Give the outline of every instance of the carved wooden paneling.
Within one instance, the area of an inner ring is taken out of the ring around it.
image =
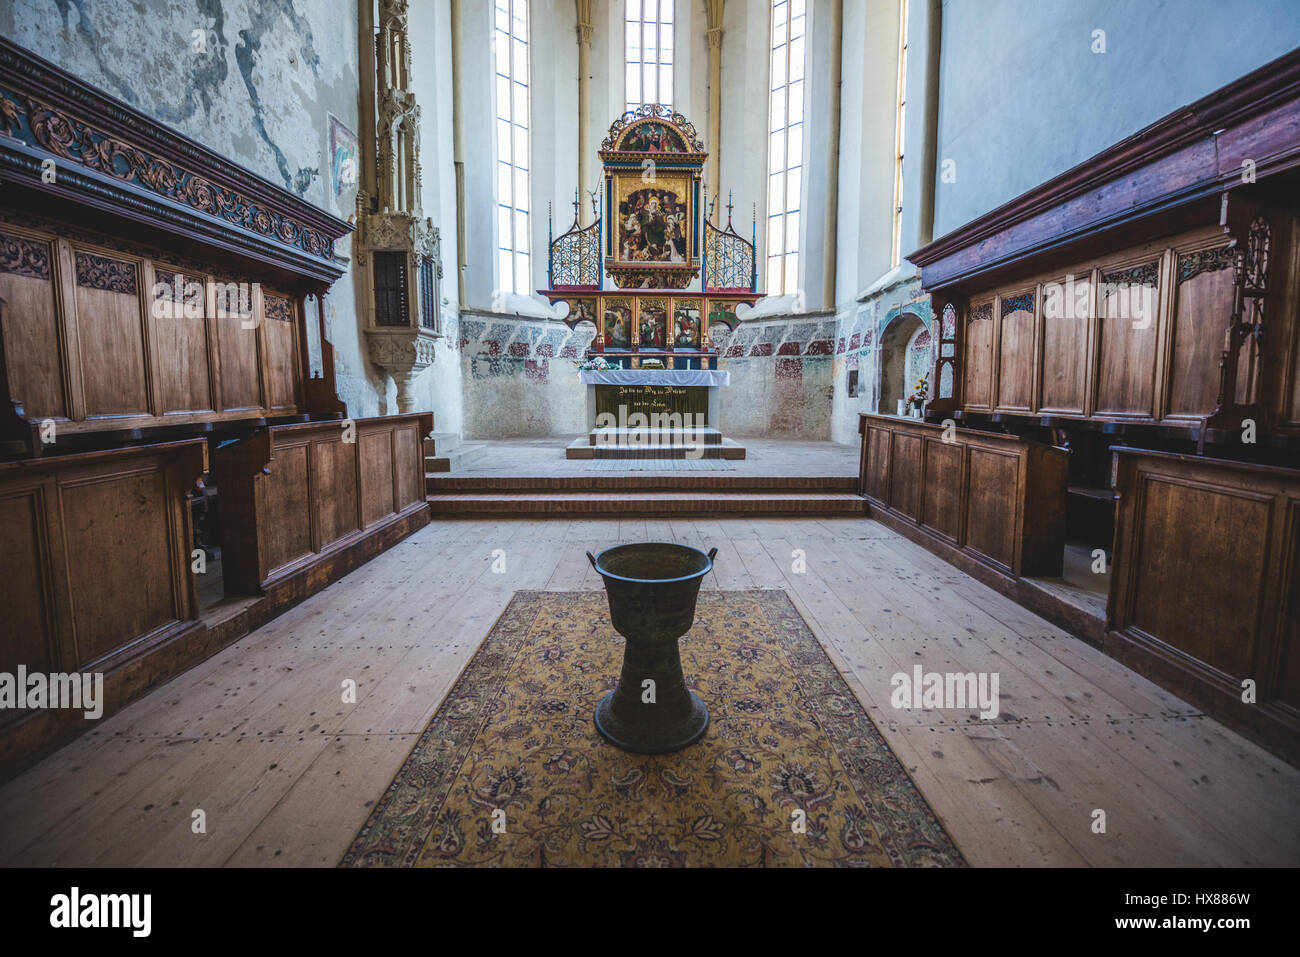
[[[6,302],[3,331],[6,366],[11,394],[22,399],[26,414],[36,418],[61,418],[67,415],[63,372],[60,360],[58,318],[55,300],[53,253],[49,242],[19,234],[0,232],[0,298]]]
[[[998,347],[997,406],[998,410],[1027,412],[1032,409],[1035,341],[1035,290],[1031,288],[1026,291],[1018,291],[1001,297]]]
[[[1167,417],[1199,420],[1215,410],[1217,396],[1219,363],[1225,335],[1232,314],[1234,289],[1233,252],[1226,244],[1208,248],[1176,251],[1171,326],[1171,355],[1167,397]]]
[[[964,337],[963,388],[964,408],[974,411],[988,411],[992,409],[993,387],[993,367],[994,305],[992,300],[972,303],[969,309]]]
[[[921,524],[954,543],[961,540],[964,503],[961,492],[964,486],[964,445],[928,436],[924,439],[926,480],[923,490]]]
[[[300,372],[300,358],[298,354],[298,333],[293,302],[286,296],[265,292],[263,296],[263,323],[267,353],[266,403],[272,411],[291,410],[296,407]]]
[[[1098,291],[1099,327],[1097,358],[1097,384],[1093,409],[1097,415],[1121,418],[1150,418],[1155,416],[1157,346],[1159,339],[1159,258],[1140,263],[1104,269]]]
[[[0,465],[0,570],[6,583],[7,602],[1,625],[6,656],[18,653],[30,669],[42,664],[55,671],[100,670],[133,654],[136,643],[180,628],[195,618],[194,588],[189,566],[191,535],[187,492],[203,472],[206,458],[202,439]]]
[[[200,275],[154,263],[154,280],[148,296],[154,378],[158,409],[162,415],[189,412],[212,412],[214,408],[211,392],[211,372],[209,358],[209,329],[206,306],[206,278]]]
[[[331,422],[274,426],[247,440],[218,450],[214,463],[223,520],[223,568],[228,594],[249,594],[318,563],[329,554],[426,505],[423,487],[423,438],[432,428],[432,416],[421,414],[357,420],[350,424]]]
[[[363,526],[369,526],[395,511],[394,460],[393,435],[391,430],[359,433],[357,440],[360,465],[362,520]]]
[[[1090,335],[1090,317],[1093,313],[1091,274],[1086,271],[1080,275],[1057,276],[1044,284],[1040,307],[1041,377],[1039,411],[1048,414],[1083,416],[1086,406],[1087,376]]]
[[[1295,697],[1296,616],[1297,552],[1300,529],[1300,470],[1282,469],[1186,455],[1122,448],[1116,450],[1119,499],[1107,638],[1111,651],[1191,700],[1270,743],[1297,753],[1300,748],[1300,714]],[[1255,682],[1257,702],[1242,703],[1243,681]]]
[[[238,298],[232,296],[224,302],[216,297],[215,321],[219,348],[221,410],[231,412],[257,410],[263,407],[261,382],[260,337],[257,330],[258,321],[255,310],[247,316],[241,315],[243,308]]]
[[[921,529],[924,533],[1004,576],[1060,575],[1063,561],[1067,457],[1066,451],[1009,435],[979,432],[890,417],[863,414],[859,425],[864,443],[860,486],[865,497],[877,507]]]
[[[262,567],[269,570],[284,566],[313,552],[312,529],[309,491],[310,487],[308,462],[310,442],[305,438],[298,442],[277,443],[271,465],[271,480],[257,483],[258,516],[262,521],[260,538]]]
[[[78,370],[87,418],[110,416],[117,417],[149,413],[146,359],[138,262],[75,247],[72,251],[76,325],[80,359]]]
[[[32,672],[51,672],[57,658],[55,625],[51,606],[51,565],[45,527],[44,487],[28,483],[28,487],[7,487],[0,496],[0,524],[4,545],[0,552],[0,579],[4,580],[7,599],[4,610],[5,640],[0,642],[0,673],[14,674],[18,665],[24,665]]]
[[[262,292],[257,284],[154,258],[146,248],[105,238],[112,248],[62,238],[55,223],[44,229],[0,223],[0,298],[4,298],[4,369],[9,395],[20,402],[27,420],[59,419],[59,435],[214,420],[294,415],[308,409],[334,413],[336,404],[306,397],[303,376],[304,319],[294,296],[279,290]]]

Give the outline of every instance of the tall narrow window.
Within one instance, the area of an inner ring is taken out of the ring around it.
[[[803,121],[805,54],[805,0],[773,0],[769,124],[769,174],[767,252],[767,291],[770,296],[794,293],[798,289],[800,205],[802,178]]]
[[[901,258],[901,237],[903,202],[903,170],[906,88],[907,38],[907,24],[908,4],[907,0],[900,0],[899,52],[898,60],[896,125],[896,141],[894,179],[894,200],[892,224],[892,266],[899,265]]]
[[[626,104],[627,110],[633,110],[644,104],[658,103],[668,107],[672,106],[674,0],[626,0],[625,50]]]
[[[503,291],[527,294],[530,290],[530,266],[529,87],[528,0],[495,0],[495,48],[497,128],[498,282]]]

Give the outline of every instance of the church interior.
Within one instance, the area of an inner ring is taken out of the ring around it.
[[[0,27],[0,845],[4,867],[557,867],[1274,868],[1300,866],[1300,22],[1293,0],[64,0],[1,0]]]

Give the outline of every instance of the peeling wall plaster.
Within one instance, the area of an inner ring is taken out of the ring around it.
[[[178,3],[71,0],[13,0],[11,36],[23,46],[303,198],[344,217],[351,212],[351,196],[335,199],[328,187],[327,111],[356,129],[358,74],[354,7],[336,0],[186,0]],[[324,29],[318,36],[313,22]]]

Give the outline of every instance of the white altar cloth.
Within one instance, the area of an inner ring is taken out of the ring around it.
[[[730,372],[722,370],[678,369],[614,369],[605,371],[593,370],[579,370],[580,382],[584,385],[655,385],[716,387],[729,386]]]

